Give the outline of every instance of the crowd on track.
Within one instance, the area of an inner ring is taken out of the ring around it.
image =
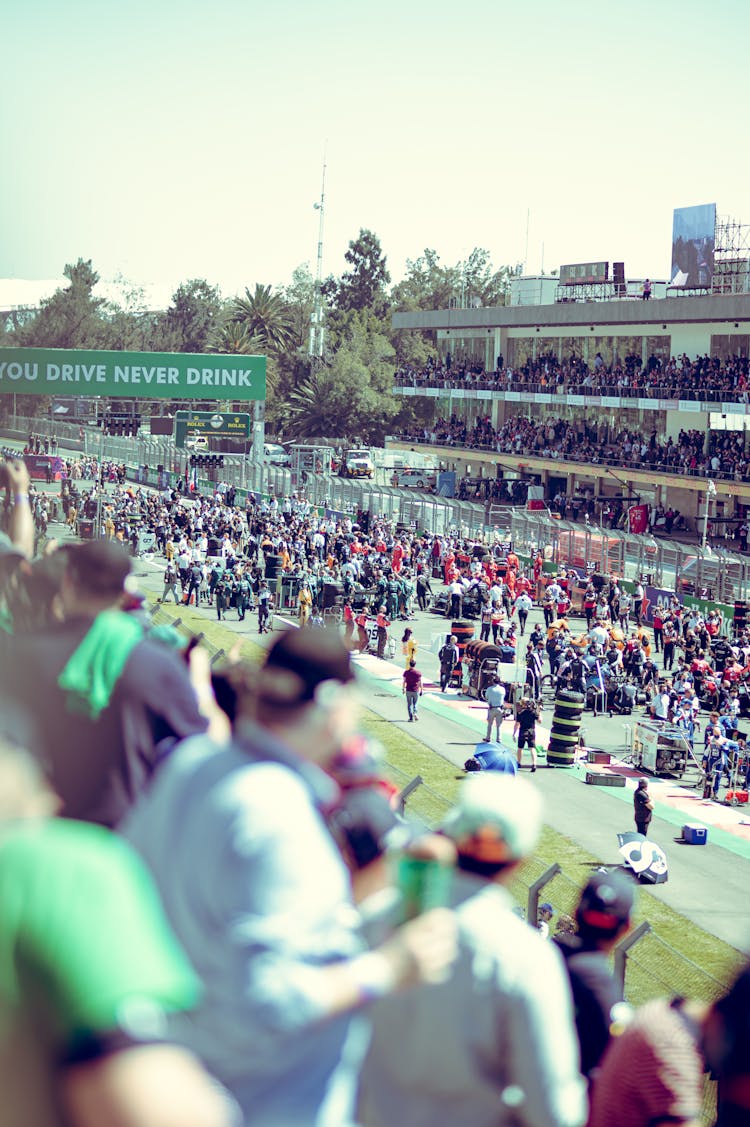
[[[630,355],[607,365],[599,352],[590,364],[572,355],[563,362],[550,352],[518,365],[501,365],[488,373],[482,364],[470,361],[434,361],[419,369],[404,367],[395,374],[395,385],[434,387],[447,386],[488,388],[503,391],[517,391],[674,400],[698,400],[716,402],[723,399],[746,403],[750,401],[750,363],[747,357],[733,356],[723,360],[705,355],[691,360],[685,355],[665,360],[653,354],[644,365],[640,356]]]
[[[357,614],[373,621],[381,657],[381,632],[429,607],[451,622],[475,608],[481,636],[526,648],[527,699],[534,699],[539,671],[586,691],[583,663],[615,649],[625,677],[644,690],[651,647],[665,654],[649,707],[680,711],[716,677],[716,740],[731,740],[735,693],[750,658],[749,637],[720,651],[721,623],[675,605],[646,633],[641,602],[608,576],[586,588],[586,630],[570,626],[571,570],[545,577],[540,556],[527,571],[507,544],[401,530],[369,513],[330,517],[312,510],[303,496],[237,499],[224,482],[207,497],[192,491],[151,492],[106,473],[64,479],[58,520],[95,512],[94,535],[35,553],[35,509],[44,503],[21,461],[5,462],[4,531],[0,536],[0,1085],[7,1127],[96,1127],[109,1122],[144,1127],[417,1127],[449,1121],[479,1127],[633,1127],[662,1122],[698,1127],[703,1106],[704,1069],[718,1079],[718,1127],[736,1127],[749,1116],[750,968],[712,1005],[677,997],[630,1010],[609,955],[631,929],[638,887],[622,870],[599,870],[586,881],[573,911],[552,928],[550,904],[532,921],[520,918],[509,889],[535,848],[544,820],[542,794],[531,779],[487,770],[470,774],[434,833],[402,814],[377,743],[361,734],[354,650],[362,647]],[[288,590],[301,628],[275,629],[260,665],[233,658],[212,669],[205,651],[144,616],[129,586],[134,554],[164,560],[164,596],[242,615]],[[542,605],[546,628],[526,629],[532,603]],[[406,626],[401,646],[409,668],[418,660]],[[332,597],[344,620],[324,618]]]

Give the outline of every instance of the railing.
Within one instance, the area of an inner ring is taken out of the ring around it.
[[[617,384],[600,384],[592,387],[581,382],[561,383],[546,383],[534,380],[525,381],[515,372],[511,383],[506,382],[505,373],[501,371],[498,375],[478,377],[471,374],[465,378],[428,378],[423,380],[412,376],[395,376],[393,388],[436,389],[448,392],[475,389],[495,392],[500,399],[508,393],[551,395],[553,399],[558,396],[570,395],[588,398],[609,398],[663,400],[712,404],[730,402],[745,405],[750,403],[750,389],[682,387],[664,384],[655,384],[644,386],[621,386]]]
[[[603,448],[601,452],[593,456],[572,451],[559,454],[559,458],[553,459],[543,453],[547,443],[541,448],[522,445],[520,449],[513,445],[509,450],[503,443],[469,443],[452,435],[435,432],[434,438],[416,434],[402,433],[391,436],[395,440],[413,445],[425,445],[438,446],[457,451],[476,452],[510,458],[544,458],[550,468],[560,463],[569,462],[593,467],[629,469],[661,474],[687,477],[705,481],[714,480],[750,483],[750,475],[720,468],[716,470],[706,465],[694,467],[666,464],[658,459],[652,460],[638,456],[627,458],[615,456],[610,449]]]

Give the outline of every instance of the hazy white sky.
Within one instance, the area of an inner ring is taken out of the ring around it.
[[[258,282],[284,285],[301,262],[315,269],[322,162],[327,151],[324,274],[342,272],[347,244],[365,226],[378,234],[395,281],[426,246],[452,265],[476,246],[487,247],[496,266],[524,261],[529,210],[528,273],[551,268],[566,262],[625,259],[627,276],[668,276],[673,207],[717,201],[719,213],[750,222],[746,73],[750,4],[745,0],[567,0],[478,0],[463,4],[438,0],[317,0],[125,0],[2,0],[0,92],[1,186],[0,277],[46,278],[59,276],[66,261],[90,257],[104,279],[122,273],[137,283],[174,284],[203,276],[229,293]]]

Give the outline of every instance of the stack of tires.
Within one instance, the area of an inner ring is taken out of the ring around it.
[[[456,637],[461,663],[454,670],[451,680],[451,684],[460,687],[462,683],[462,667],[466,645],[473,637],[475,628],[472,622],[459,620],[451,622],[451,634]]]
[[[575,748],[578,741],[584,704],[584,694],[565,689],[560,691],[556,697],[547,756],[548,766],[573,767],[575,759]]]
[[[281,556],[274,554],[265,557],[265,569],[264,576],[272,593],[277,593],[278,581],[281,571]]]

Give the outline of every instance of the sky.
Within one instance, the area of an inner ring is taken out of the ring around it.
[[[88,0],[0,0],[3,58],[0,74],[0,278],[59,278],[66,262],[90,258],[102,277],[173,289],[188,278],[206,278],[228,296],[256,284],[286,285],[302,263],[315,274],[323,161],[326,165],[322,276],[344,272],[346,246],[366,227],[379,237],[394,282],[427,247],[447,266],[460,262],[476,247],[486,248],[494,266],[523,264],[529,274],[575,262],[624,260],[628,278],[668,278],[673,208],[715,202],[719,214],[750,223],[745,44],[750,25],[747,0],[567,0],[475,0],[471,3],[380,0],[378,4],[339,0],[129,0],[121,4]]]

